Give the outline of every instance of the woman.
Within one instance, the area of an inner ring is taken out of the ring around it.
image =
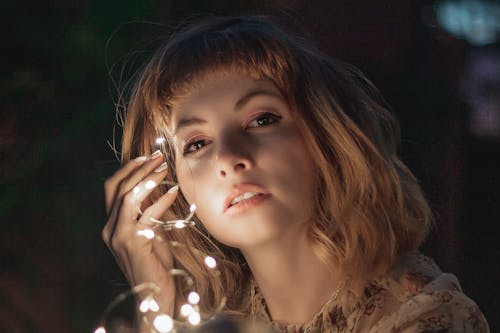
[[[267,19],[255,17],[212,18],[191,24],[176,33],[158,49],[137,80],[126,109],[122,147],[122,167],[105,184],[108,220],[102,235],[132,287],[150,282],[160,287],[156,298],[164,312],[177,317],[183,296],[182,284],[169,273],[173,268],[187,270],[201,299],[199,305],[205,315],[212,313],[228,298],[222,311],[233,316],[256,317],[284,332],[416,332],[437,330],[487,332],[489,327],[477,306],[462,293],[455,277],[441,272],[432,261],[417,252],[431,225],[431,213],[416,179],[397,156],[398,127],[375,87],[356,69],[331,59],[297,37],[287,34]],[[164,231],[152,239],[140,236],[156,223],[187,215],[193,202],[197,206],[194,227]],[[219,258],[218,275],[206,268],[203,259],[206,254]],[[165,139],[156,152],[158,138]],[[163,184],[177,184],[167,188]]]

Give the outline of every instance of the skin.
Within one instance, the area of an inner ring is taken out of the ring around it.
[[[199,84],[176,100],[170,129],[176,145],[176,172],[182,193],[189,202],[197,204],[197,215],[208,230],[221,242],[241,249],[264,297],[272,319],[288,323],[307,323],[319,311],[339,284],[335,274],[321,263],[314,254],[306,238],[307,225],[312,217],[312,194],[315,189],[313,163],[305,142],[297,129],[290,109],[271,82],[264,80],[258,81],[235,73],[222,76],[209,76],[202,79]],[[102,236],[132,287],[148,281],[161,287],[156,297],[163,311],[173,316],[175,286],[172,277],[166,272],[173,267],[173,259],[160,234],[151,240],[137,234],[150,224],[150,217],[160,219],[175,200],[178,192],[166,193],[152,204],[148,198],[152,190],[145,187],[148,181],[159,182],[166,177],[167,170],[154,172],[165,159],[158,153],[155,159],[151,157],[129,161],[105,182],[105,194],[108,217]],[[266,198],[231,216],[224,212],[224,203],[230,192],[242,184],[256,186],[267,194]],[[137,186],[139,193],[133,193]]]
[[[145,230],[150,223],[150,218],[160,219],[174,201],[178,192],[166,193],[153,204],[143,207],[153,189],[149,189],[144,185],[149,181],[160,182],[166,175],[166,171],[154,172],[164,160],[160,153],[158,156],[142,157],[139,161],[131,160],[106,180],[104,185],[106,208],[108,219],[102,231],[102,238],[112,253],[131,286],[136,286],[150,281],[161,287],[156,297],[162,309],[168,314],[173,315],[175,296],[175,287],[174,280],[166,272],[173,267],[173,258],[166,245],[162,240],[161,233],[151,240],[138,235],[138,231]],[[135,194],[133,188],[140,189],[139,194]],[[143,214],[138,213],[141,206]],[[146,295],[138,295],[142,298]]]
[[[212,235],[227,245],[239,248],[243,250],[265,245],[285,237],[302,237],[307,223],[311,216],[311,197],[314,189],[312,160],[296,127],[290,110],[272,83],[268,81],[258,81],[234,74],[221,77],[210,77],[180,100],[176,101],[172,121],[172,129],[176,150],[176,170],[179,183],[183,194],[188,201],[197,205],[197,215]],[[270,198],[255,207],[240,214],[230,215],[223,213],[224,202],[233,188],[240,184],[256,184],[270,194]],[[261,92],[245,100],[245,104],[236,106],[242,98],[253,92]],[[185,126],[177,126],[188,119],[192,121]]]
[[[313,192],[315,188],[313,162],[305,143],[295,124],[291,110],[270,80],[256,80],[234,73],[225,75],[206,77],[192,90],[175,101],[171,128],[176,148],[176,170],[179,183],[183,194],[188,201],[197,205],[196,213],[209,232],[221,242],[240,249],[244,255],[264,296],[273,320],[295,323],[307,322],[318,312],[336,286],[335,277],[314,255],[306,237],[307,226],[311,218]],[[239,213],[229,215],[224,210],[224,203],[233,188],[241,184],[258,185],[269,197]]]

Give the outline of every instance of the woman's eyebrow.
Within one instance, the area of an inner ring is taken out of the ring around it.
[[[239,98],[234,107],[234,111],[238,111],[242,109],[252,98],[263,95],[268,96],[274,97],[282,100],[282,96],[278,93],[269,90],[261,89],[256,89],[258,90],[253,90],[247,93],[240,98]],[[180,129],[190,126],[195,125],[204,124],[208,122],[203,119],[196,117],[190,117],[188,118],[184,118],[180,119],[176,125],[173,130],[174,137]]]
[[[238,100],[235,104],[234,110],[237,111],[241,109],[253,98],[260,95],[265,95],[277,98],[282,99],[282,96],[278,93],[269,90],[261,89],[256,89],[258,90],[253,90],[247,93]]]
[[[201,124],[205,124],[207,121],[203,119],[195,117],[189,117],[191,118],[186,118],[180,119],[176,126],[174,127],[173,132],[173,136],[175,136],[180,129],[194,125]]]

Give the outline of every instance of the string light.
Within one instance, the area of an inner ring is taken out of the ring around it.
[[[181,315],[185,317],[187,317],[195,311],[194,307],[190,304],[184,304],[181,306],[180,313]]]
[[[199,312],[194,312],[190,314],[188,318],[189,323],[190,323],[195,326],[199,324],[201,320],[201,316],[200,316]]]
[[[117,296],[107,307],[105,311],[99,327],[93,333],[106,333],[105,324],[108,316],[112,309],[122,302],[131,295],[143,295],[147,291],[146,295],[139,304],[138,309],[141,313],[145,313],[149,312],[156,313],[160,311],[160,307],[153,297],[154,294],[159,292],[160,288],[153,283],[145,283],[134,287],[127,291]],[[186,323],[195,326],[199,325],[202,320],[198,304],[201,300],[199,294],[193,290],[194,283],[192,278],[187,271],[175,268],[169,271],[170,275],[182,277],[189,292],[187,299],[188,303],[182,305],[180,309],[180,315],[187,319]],[[189,209],[189,213],[184,219],[180,219],[167,221],[163,221],[153,218],[149,220],[155,224],[146,229],[138,230],[137,235],[151,240],[155,238],[156,234],[151,228],[161,227],[165,230],[181,229],[187,227],[191,227],[196,224],[192,219],[196,210],[196,205],[192,204]],[[147,317],[142,318],[149,327],[150,325],[152,333],[156,332],[165,333],[175,330],[175,323],[173,318],[163,313],[160,313],[152,319],[151,323]],[[206,254],[204,260],[207,267],[213,270],[217,265],[216,259]],[[143,186],[147,189],[151,189],[159,185],[153,181],[149,181]],[[173,247],[181,247],[186,245],[175,241],[169,241],[168,244]],[[214,315],[223,309],[226,300],[224,297]],[[138,197],[141,191],[141,187],[137,186],[133,190],[134,195]],[[168,181],[164,181],[159,184],[174,186],[178,184]],[[196,249],[190,249],[196,252],[201,252]],[[139,207],[140,216],[143,214]]]
[[[176,228],[181,229],[185,227],[187,225],[183,222],[185,221],[176,221],[174,225],[175,227]]]
[[[159,226],[162,226],[164,230],[181,229],[185,227],[191,226],[195,226],[195,222],[191,220],[194,215],[196,209],[196,205],[194,204],[193,203],[190,207],[190,212],[186,218],[182,219],[166,221],[162,221],[152,217],[150,217],[150,221],[155,223]]]
[[[200,298],[199,294],[193,291],[188,296],[188,302],[192,304],[198,304],[200,300]]]
[[[155,234],[153,230],[149,229],[146,229],[137,231],[138,236],[143,236],[147,238],[148,239],[153,239],[155,236]]]
[[[140,303],[139,310],[143,313],[150,311],[154,312],[158,312],[159,310],[159,306],[157,302],[150,296],[149,296]]]
[[[145,185],[145,188],[148,189],[152,189],[157,186],[157,183],[156,182],[152,180],[148,180]]]
[[[164,140],[165,141],[167,140],[163,137],[159,137],[155,140],[156,144],[160,145],[163,144]]]
[[[210,256],[206,256],[204,261],[206,265],[210,268],[215,268],[217,264],[215,259],[214,258]]]
[[[110,313],[116,306],[132,295],[139,296],[143,299],[138,306],[138,310],[142,313],[158,313],[152,320],[147,317],[143,318],[145,324],[151,328],[151,332],[167,333],[175,330],[175,322],[173,318],[164,313],[159,313],[161,309],[155,300],[153,295],[159,292],[160,288],[154,283],[143,283],[132,288],[118,295],[113,301],[109,303],[104,312],[100,325],[95,329],[94,333],[106,333],[105,324]],[[180,315],[187,319],[186,323],[195,326],[199,325],[202,320],[198,304],[201,300],[199,294],[193,290],[194,283],[192,278],[186,270],[174,268],[167,272],[173,276],[181,276],[189,293],[186,299],[188,303],[183,304],[180,309]],[[189,208],[189,214],[183,219],[179,219],[164,221],[150,217],[149,221],[155,223],[152,225],[148,225],[148,228],[137,231],[137,235],[151,240],[155,238],[156,234],[152,229],[157,227],[161,227],[165,230],[172,230],[195,226],[195,222],[192,219],[196,210],[196,204],[191,204]],[[144,189],[150,190],[159,185],[177,186],[176,182],[165,180],[159,183],[149,180],[144,185]],[[202,253],[197,249],[190,249],[196,252],[205,255],[204,261],[207,267],[211,269],[216,268],[217,264],[215,258]],[[133,189],[134,198],[137,200],[142,191],[141,186],[135,186]],[[225,296],[214,313],[214,315],[221,311],[225,305],[226,300]],[[168,244],[173,247],[181,247],[187,245],[174,241],[168,241]],[[162,144],[167,139],[160,137],[155,140],[158,145]],[[138,206],[139,217],[144,214]],[[138,223],[144,224],[138,217]],[[216,275],[221,274],[217,270]]]
[[[165,314],[163,314],[156,317],[153,322],[154,327],[159,331],[159,332],[164,333],[170,332],[173,328],[174,325],[173,320],[171,317]]]

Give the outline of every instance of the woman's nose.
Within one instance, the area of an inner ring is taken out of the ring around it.
[[[223,179],[242,172],[251,170],[254,164],[249,148],[238,138],[231,136],[218,141],[216,160],[216,171],[219,178]]]

